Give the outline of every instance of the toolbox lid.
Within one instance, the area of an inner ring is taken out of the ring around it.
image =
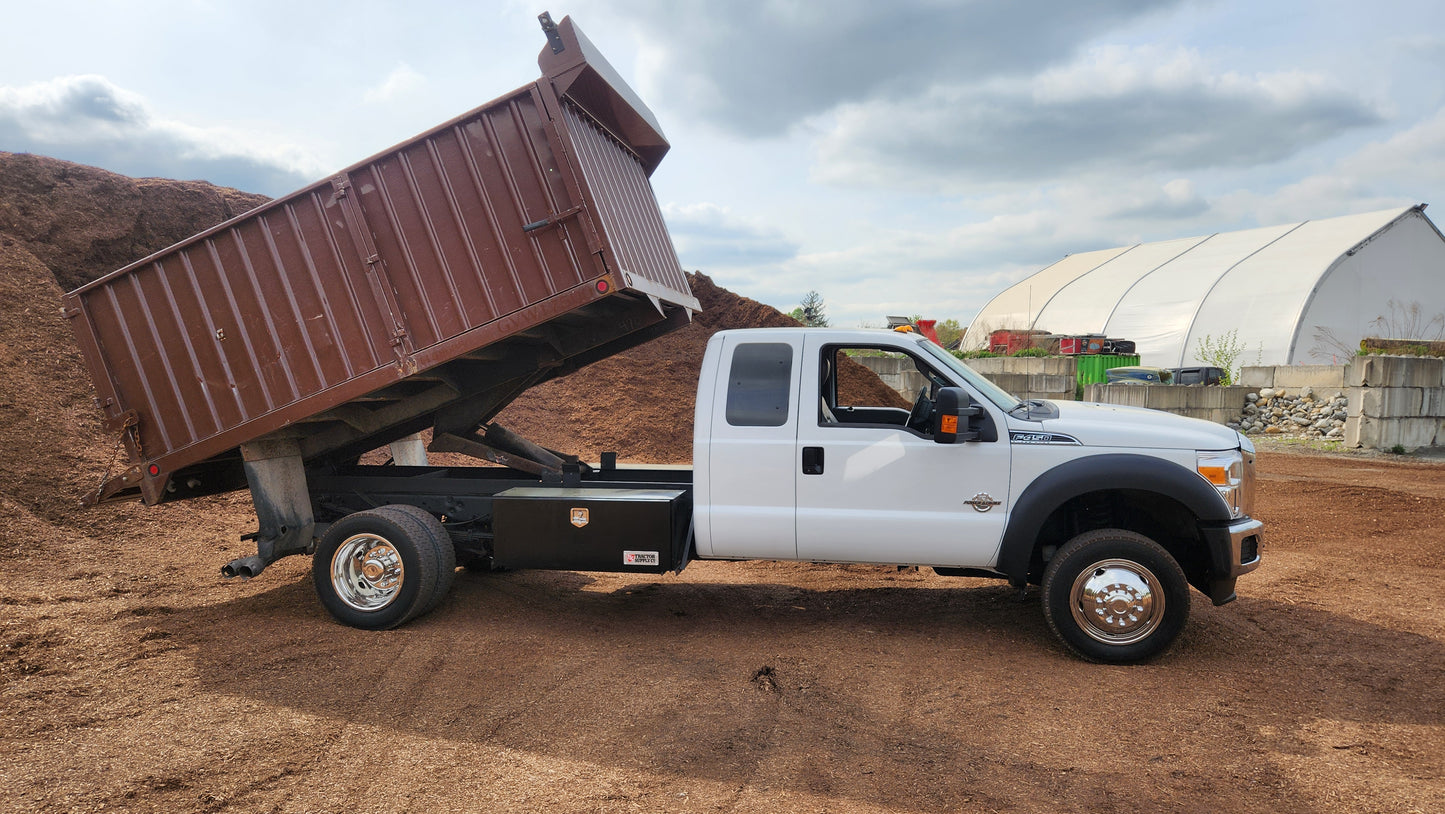
[[[557,488],[536,487],[515,487],[496,494],[494,499],[568,499],[601,501],[637,502],[641,501],[670,502],[686,494],[685,490],[570,487]]]

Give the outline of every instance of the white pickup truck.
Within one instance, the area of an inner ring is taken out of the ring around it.
[[[920,335],[889,331],[782,328],[721,331],[710,340],[698,380],[692,469],[644,469],[568,464],[560,476],[537,478],[498,468],[352,467],[309,477],[319,522],[314,575],[324,602],[341,621],[369,628],[396,625],[431,606],[450,581],[449,557],[423,568],[403,564],[442,547],[426,540],[451,540],[455,558],[469,565],[658,573],[682,570],[691,560],[790,560],[931,567],[941,575],[999,578],[1019,587],[1041,583],[1043,613],[1067,648],[1095,662],[1134,662],[1167,648],[1187,620],[1191,584],[1218,605],[1234,600],[1236,578],[1258,567],[1263,524],[1251,517],[1255,452],[1247,438],[1223,426],[1149,410],[1072,402],[1020,402]],[[880,353],[907,357],[928,382],[909,409],[869,403],[879,384],[849,356]],[[396,522],[367,525],[384,504],[403,504],[434,529],[418,541]],[[360,533],[380,556],[373,569],[338,570],[335,562],[370,562],[345,543]],[[418,594],[402,597],[411,573],[445,572]]]

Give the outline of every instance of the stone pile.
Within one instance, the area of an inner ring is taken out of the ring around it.
[[[1348,397],[1342,392],[1336,390],[1330,395],[1315,392],[1313,388],[1305,386],[1297,389],[1265,388],[1247,394],[1238,429],[1247,434],[1278,434],[1329,439],[1343,439],[1347,414]]]

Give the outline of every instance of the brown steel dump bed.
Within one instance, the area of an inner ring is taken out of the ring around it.
[[[63,298],[110,429],[123,436],[129,467],[106,480],[95,497],[104,501],[140,495],[149,504],[246,487],[239,446],[260,440],[296,443],[307,463],[345,460],[435,424],[459,427],[483,423],[526,388],[686,324],[696,307],[648,181],[669,146],[651,114],[568,18],[554,27],[545,19],[549,42],[539,57],[543,78],[352,167],[71,292]]]

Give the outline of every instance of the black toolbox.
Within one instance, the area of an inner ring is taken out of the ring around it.
[[[559,487],[516,487],[496,494],[493,503],[493,560],[496,565],[510,568],[652,573],[682,570],[686,559],[691,517],[691,497],[687,490]]]

